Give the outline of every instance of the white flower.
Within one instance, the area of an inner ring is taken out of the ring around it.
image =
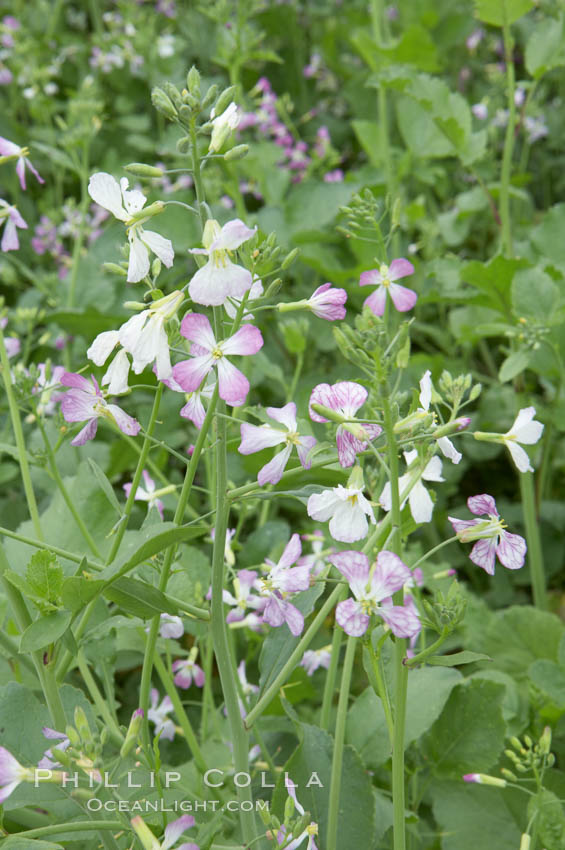
[[[210,115],[213,125],[211,139],[209,147],[209,151],[216,152],[220,150],[225,142],[230,132],[236,128],[239,124],[241,115],[235,103],[231,102],[227,108],[217,117],[213,108]]]
[[[423,411],[428,412],[431,403],[432,395],[432,388],[431,373],[428,369],[420,381],[420,391],[419,400]],[[462,460],[462,455],[455,447],[449,438],[445,436],[437,439],[437,444],[443,455],[457,465]]]
[[[310,517],[321,522],[329,521],[329,530],[334,539],[343,542],[352,542],[362,539],[368,535],[368,518],[372,524],[376,523],[371,503],[363,496],[363,487],[348,486],[353,482],[349,481],[347,488],[341,485],[310,496],[307,505],[307,511]]]
[[[536,412],[535,408],[533,406],[520,410],[512,426],[506,434],[502,435],[502,440],[509,451],[516,466],[520,472],[533,472],[528,455],[524,449],[518,444],[532,445],[537,443],[540,439],[544,429],[544,425],[534,419]]]
[[[423,485],[422,480],[426,481],[441,482],[445,480],[441,475],[442,469],[442,460],[436,456],[431,459],[421,473],[419,478],[405,498],[401,498],[403,493],[413,478],[413,472],[408,472],[399,478],[399,488],[401,499],[401,510],[408,501],[414,521],[418,523],[431,522],[434,504],[427,490]],[[390,511],[392,506],[391,497],[391,485],[388,481],[384,487],[379,499],[380,504],[385,511]],[[409,467],[416,459],[418,455],[417,450],[404,453],[405,461]]]
[[[196,303],[208,306],[218,306],[225,303],[228,298],[241,299],[252,286],[253,282],[251,272],[231,261],[229,254],[238,248],[246,241],[254,236],[257,228],[249,229],[239,218],[228,222],[221,228],[217,220],[209,219],[206,223],[203,236],[203,248],[191,249],[190,253],[208,256],[208,262],[197,270],[189,284],[189,296]]]
[[[126,224],[130,250],[127,280],[134,283],[141,281],[150,271],[149,252],[153,252],[168,269],[173,265],[174,251],[171,241],[156,232],[144,230],[142,223],[161,209],[151,205],[147,210],[147,216],[141,213],[147,198],[138,190],[128,190],[128,178],[121,178],[119,184],[111,174],[100,172],[91,176],[87,190],[94,201]]]

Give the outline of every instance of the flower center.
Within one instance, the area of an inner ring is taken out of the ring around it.
[[[212,351],[211,353],[214,360],[218,360],[222,358],[224,356],[222,351],[220,347],[216,346]]]
[[[227,250],[223,249],[219,249],[212,252],[212,261],[215,268],[226,268],[228,264],[228,254]]]
[[[286,442],[289,444],[297,446],[299,445],[299,434],[296,432],[289,432],[286,437]]]
[[[379,269],[379,273],[381,276],[381,284],[386,287],[390,286],[391,282],[389,278],[389,268],[386,264],[382,264]]]

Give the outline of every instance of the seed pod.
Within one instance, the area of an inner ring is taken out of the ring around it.
[[[236,146],[224,154],[224,160],[229,162],[239,160],[245,157],[249,151],[249,146],[246,144],[242,144]]]
[[[110,273],[125,277],[127,276],[127,269],[125,269],[121,266],[115,263],[108,262],[102,264],[102,269],[107,272]]]
[[[124,167],[124,170],[136,176],[145,177],[161,177],[164,175],[164,171],[160,168],[142,163],[130,163]]]

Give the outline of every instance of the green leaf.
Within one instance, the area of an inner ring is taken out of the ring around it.
[[[92,458],[87,458],[87,461],[99,484],[111,505],[115,508],[120,517],[123,513],[123,509],[118,500],[113,487],[104,472]]]
[[[560,14],[557,18],[549,17],[542,20],[535,26],[528,39],[525,52],[525,63],[529,74],[538,79],[545,73],[554,68],[565,64],[564,16]]]
[[[311,725],[301,725],[302,741],[283,769],[297,786],[297,799],[319,826],[320,843],[325,840],[328,825],[333,739],[327,732]],[[342,780],[338,805],[339,812],[336,850],[351,850],[355,848],[369,848],[373,846],[375,823],[375,808],[371,780],[358,755],[351,746],[345,746],[343,754]],[[287,793],[282,776],[273,794],[272,808],[282,819]],[[315,780],[307,787],[315,773],[321,785]]]
[[[565,845],[565,817],[562,804],[556,795],[549,790],[543,789],[531,797],[528,804],[528,819],[535,819],[535,829],[541,843],[546,850],[562,850]]]
[[[432,785],[430,792],[433,803],[433,810],[441,835],[441,850],[516,850],[520,845],[521,836],[526,824],[519,821],[524,810],[524,794],[513,790],[466,784],[460,778],[454,782],[437,782]]]
[[[377,167],[382,165],[381,146],[380,142],[381,138],[379,128],[377,122],[362,119],[358,119],[351,122],[353,129],[361,146],[365,152],[371,164]]]
[[[171,546],[200,536],[208,531],[208,527],[195,525],[177,526],[171,522],[154,524],[135,533],[135,538],[131,540],[129,547],[124,547],[124,551],[119,559],[115,563],[110,565],[100,574],[100,578],[106,581],[125,574],[139,564],[150,559],[157,554]],[[143,543],[139,546],[139,538],[146,538]]]
[[[563,624],[556,615],[541,611],[531,606],[524,605],[511,607],[495,614],[483,638],[481,649],[491,656],[495,667],[509,673],[518,679],[526,677],[530,665],[539,658],[545,658],[556,661],[560,641],[564,631]]]
[[[112,330],[124,323],[124,315],[115,315],[103,314],[91,307],[87,310],[83,311],[79,309],[57,311],[47,316],[45,320],[56,324],[69,333],[80,335],[88,339],[92,338],[103,331]]]
[[[453,667],[483,661],[493,661],[488,655],[467,650],[448,655],[436,656],[431,656],[426,659],[425,663],[432,666]]]
[[[148,619],[161,613],[178,614],[178,608],[159,590],[153,586],[134,578],[124,577],[113,582],[103,593],[106,598],[115,603],[125,611],[142,619]]]
[[[4,577],[28,599],[36,604],[37,606],[46,610],[56,608],[56,606],[47,602],[43,597],[36,594],[25,578],[12,570],[5,570]]]
[[[534,4],[533,0],[475,0],[475,17],[485,23],[502,27],[506,21],[509,25],[513,23],[533,8]]]
[[[407,747],[430,728],[441,713],[452,690],[461,680],[461,673],[453,669],[437,667],[425,667],[409,671],[405,741]],[[368,767],[375,768],[387,761],[391,753],[385,716],[381,701],[371,688],[367,688],[356,701],[348,713],[346,733],[346,740],[355,747]]]
[[[485,264],[478,261],[473,261],[464,265],[461,272],[461,276],[464,281],[475,287],[487,296],[487,305],[499,311],[508,316],[510,312],[511,298],[511,289],[512,281],[516,273],[529,265],[528,261],[508,259],[498,255]]]
[[[529,677],[533,684],[543,692],[559,707],[565,708],[565,671],[554,662],[547,659],[539,659],[530,665],[528,673]]]
[[[532,352],[522,349],[509,355],[502,363],[499,372],[499,379],[501,383],[505,383],[511,380],[527,368],[531,360]]]
[[[559,266],[565,266],[565,241],[562,236],[565,231],[565,203],[560,203],[552,207],[545,215],[541,223],[532,230],[531,237],[533,244],[545,262],[550,261]]]
[[[26,577],[30,587],[34,594],[52,603],[56,602],[60,596],[63,578],[63,572],[55,554],[46,550],[39,550],[32,557],[27,566],[26,573]]]
[[[102,580],[93,580],[80,576],[72,576],[65,579],[62,586],[61,596],[64,607],[73,612],[79,611],[101,592],[105,584]]]
[[[505,690],[503,686],[486,680],[469,680],[459,684],[453,690],[441,714],[422,742],[424,757],[439,775],[460,776],[465,773],[486,772],[497,760],[504,747],[506,729],[501,710],[501,705]]]
[[[63,850],[63,846],[49,841],[45,841],[37,839],[28,839],[24,837],[16,837],[12,836],[5,840],[2,844],[4,850]]]
[[[69,626],[71,619],[71,613],[67,611],[57,611],[43,616],[32,622],[26,629],[21,636],[20,643],[20,651],[25,652],[30,652],[41,649],[58,640],[63,634]]]
[[[539,267],[525,270],[517,271],[512,283],[512,302],[514,311],[519,318],[523,317],[537,320],[541,323],[548,324],[559,299],[559,290],[550,277]]]

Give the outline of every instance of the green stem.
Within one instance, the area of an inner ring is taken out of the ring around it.
[[[510,183],[515,133],[515,76],[513,58],[513,43],[507,13],[506,3],[502,2],[502,7],[504,19],[503,26],[503,37],[505,56],[508,112],[508,122],[506,128],[501,172],[500,199],[499,209],[501,218],[501,235],[502,249],[508,258],[513,256],[513,247],[511,227],[510,200]]]
[[[20,468],[29,512],[34,528],[36,538],[43,539],[38,509],[32,483],[21,421],[18,408],[13,390],[10,366],[5,345],[3,331],[0,326],[0,363],[2,371],[2,375],[9,407],[11,421],[18,452]]]
[[[82,650],[77,653],[77,662],[80,672],[92,699],[100,715],[104,721],[109,731],[110,736],[119,747],[123,744],[124,737],[112,715],[103,696],[100,691],[89,668],[87,661]]]
[[[153,663],[167,694],[170,698],[178,721],[183,731],[188,746],[190,750],[195,763],[201,773],[205,773],[208,767],[199,745],[191,724],[183,706],[177,690],[171,677],[158,653],[154,653]]]
[[[357,637],[349,636],[348,638],[342,675],[337,714],[329,798],[329,810],[326,845],[327,850],[337,850],[337,837],[340,808],[339,808],[345,732],[351,677],[357,641]]]
[[[265,691],[246,717],[245,726],[249,729],[270,704],[277,694],[278,690],[286,681],[301,659],[304,653],[323,624],[327,616],[340,599],[343,588],[340,583],[334,589],[321,608],[281,670],[272,683]]]
[[[381,671],[380,656],[378,656],[371,642],[369,640],[368,651],[370,656],[374,674],[377,685],[377,691],[382,703],[390,741],[392,747],[394,739],[394,721],[389,697],[384,678]]]
[[[320,720],[320,728],[329,731],[330,723],[330,715],[335,689],[340,651],[343,635],[343,631],[336,623],[334,626],[334,631],[332,639],[331,656],[325,683]],[[338,601],[342,601],[348,593],[348,589],[346,586],[342,588],[342,593]]]
[[[46,450],[50,469],[54,480],[81,533],[92,552],[98,559],[102,560],[103,558],[93,538],[77,510],[77,509],[66,488],[58,469],[55,456],[44,426],[40,418],[38,416],[37,423],[42,435]]]
[[[405,660],[405,665],[409,668],[417,666],[435,653],[443,644],[448,636],[448,632],[444,631],[431,645],[421,652],[409,659]]]
[[[104,830],[124,830],[124,824],[119,821],[92,821],[70,822],[50,825],[26,831],[24,840],[62,833]]]
[[[543,555],[539,526],[539,522],[536,510],[534,482],[534,474],[529,472],[519,474],[522,505],[528,548],[528,557],[530,568],[533,597],[535,606],[543,610],[547,610],[548,604]]]
[[[288,393],[287,397],[287,401],[291,401],[295,397],[297,385],[301,375],[304,361],[304,356],[302,352],[297,355],[297,360],[291,384]]]

